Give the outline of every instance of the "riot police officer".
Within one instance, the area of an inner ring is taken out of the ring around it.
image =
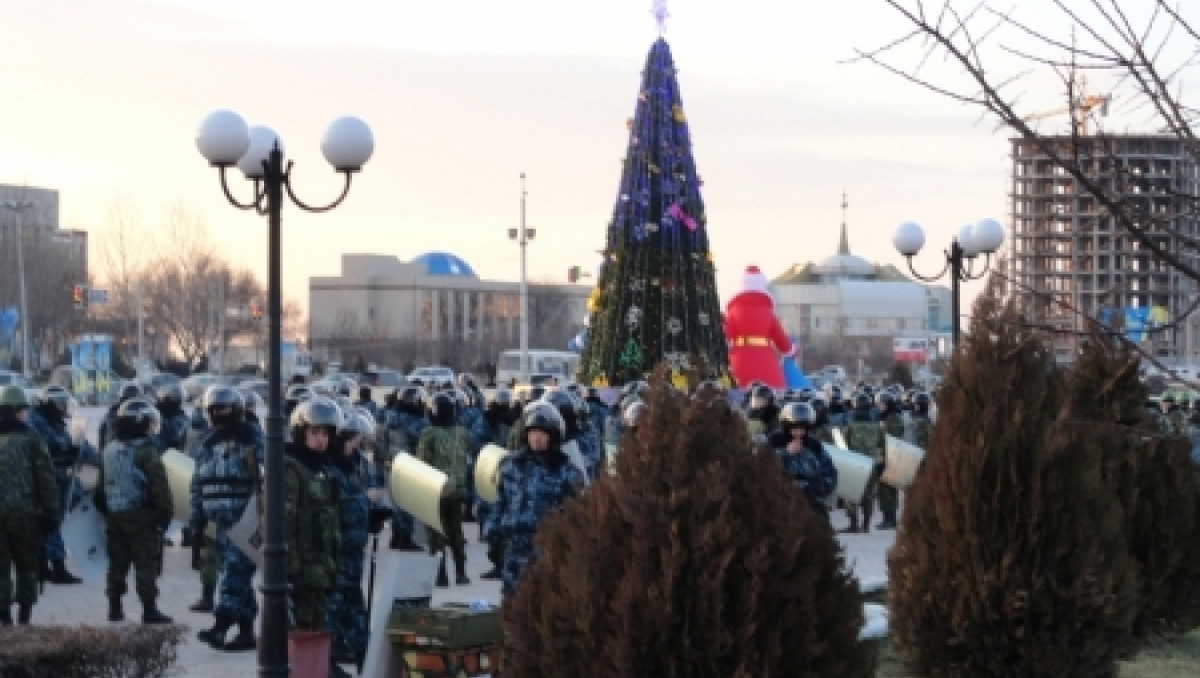
[[[184,396],[182,387],[177,382],[159,387],[157,395],[157,407],[162,420],[161,430],[156,436],[156,443],[161,453],[173,448],[184,453],[187,449],[187,441],[190,424],[189,418],[183,409],[183,402]]]
[[[813,511],[828,525],[833,493],[837,484],[837,470],[823,445],[813,434],[816,424],[816,413],[809,403],[793,402],[783,406],[779,415],[780,429],[770,436],[770,444],[775,450],[784,472],[804,495]]]
[[[48,450],[53,464],[60,509],[56,527],[46,538],[45,549],[45,558],[42,562],[43,576],[53,584],[78,584],[83,581],[68,571],[65,565],[66,553],[60,530],[63,517],[70,507],[73,493],[80,491],[74,485],[75,473],[81,460],[97,462],[97,455],[91,449],[90,459],[81,459],[82,448],[71,440],[67,421],[71,399],[70,393],[60,386],[48,386],[42,392],[40,401],[28,415],[29,426],[40,435]]]
[[[220,600],[213,606],[214,586],[208,581],[203,581],[202,602],[213,608],[215,621],[212,628],[199,632],[197,637],[214,648],[232,652],[255,649],[254,623],[258,609],[253,587],[253,579],[257,568],[254,560],[231,541],[227,533],[242,517],[247,510],[257,510],[252,501],[260,483],[265,454],[263,439],[257,429],[245,420],[243,397],[234,387],[219,385],[208,388],[202,402],[211,426],[210,433],[200,442],[196,467],[191,483],[191,527],[193,535],[203,535],[207,523],[211,522],[216,526],[215,554],[220,566]],[[238,627],[238,635],[227,643],[224,636],[235,623]]]

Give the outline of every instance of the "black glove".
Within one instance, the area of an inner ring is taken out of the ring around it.
[[[394,514],[393,509],[386,507],[373,507],[369,509],[369,532],[372,534],[378,534],[383,528],[386,523]]]

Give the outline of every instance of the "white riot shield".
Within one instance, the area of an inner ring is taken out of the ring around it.
[[[567,457],[569,462],[577,468],[583,476],[585,487],[590,485],[591,479],[588,474],[586,461],[579,449],[576,441],[569,441],[562,446],[562,450]]]
[[[874,468],[874,461],[868,456],[832,445],[825,444],[824,448],[831,457],[838,473],[837,484],[835,491],[836,496],[848,502],[855,503],[861,502]]]
[[[169,449],[161,458],[165,468],[172,498],[173,510],[173,517],[184,525],[188,525],[191,515],[190,497],[191,499],[190,485],[195,469],[195,460],[190,456],[175,449]],[[206,527],[205,534],[210,538],[216,538],[216,525],[210,522]]]
[[[74,445],[79,445],[85,440],[88,422],[83,416],[75,415],[71,419],[68,429],[68,434]]]
[[[500,480],[500,465],[504,458],[509,454],[508,450],[494,444],[487,444],[480,450],[475,463],[474,481],[477,495],[485,502],[494,502],[498,500],[498,488]]]
[[[886,439],[885,452],[886,465],[880,481],[898,489],[904,489],[911,485],[925,456],[924,449],[898,438],[888,435]]]
[[[610,475],[616,475],[616,457],[619,451],[618,445],[613,443],[604,443],[607,468]]]
[[[227,534],[231,542],[236,546],[256,564],[260,570],[264,567],[264,557],[263,550],[264,540],[260,530],[260,522],[258,512],[258,497],[256,494],[247,505],[239,521],[229,528]]]
[[[66,515],[61,527],[61,534],[68,554],[72,561],[75,570],[84,579],[89,581],[98,580],[106,576],[109,563],[106,540],[106,524],[104,518],[95,507],[90,495],[85,494]]]
[[[446,474],[406,453],[400,453],[393,458],[388,485],[392,495],[393,503],[439,533],[445,534],[440,517],[440,501],[443,495],[443,490],[448,480]]]
[[[837,447],[844,449],[849,449],[845,441],[844,436],[840,428],[832,428],[832,436]]]

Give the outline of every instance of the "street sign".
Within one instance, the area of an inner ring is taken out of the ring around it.
[[[99,304],[106,304],[108,301],[108,289],[100,289],[92,288],[87,290],[88,304],[92,305]]]

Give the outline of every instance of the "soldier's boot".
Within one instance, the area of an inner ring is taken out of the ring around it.
[[[446,557],[444,551],[440,560],[439,568],[434,586],[441,588],[448,588],[449,584],[448,576],[446,566]]]
[[[109,597],[108,622],[121,622],[125,620],[122,604],[122,599],[118,596]]]
[[[257,645],[254,633],[253,624],[251,621],[239,621],[239,633],[231,640],[224,644],[223,649],[228,652],[235,652],[248,651],[256,649]]]
[[[497,580],[501,579],[502,575],[499,565],[493,565],[492,569],[481,574],[480,578],[484,580]]]
[[[23,625],[30,625],[32,607],[32,603],[18,603],[18,624]]]
[[[13,623],[13,619],[11,615],[11,606],[5,605],[0,608],[0,626],[11,626]]]
[[[845,534],[858,532],[858,519],[857,514],[849,515],[849,525],[837,532]]]
[[[52,578],[53,569],[49,560],[42,559],[39,564],[39,581],[48,581]]]
[[[872,516],[872,511],[863,509],[863,517],[861,525],[861,532],[865,534],[870,532],[870,523]]]
[[[877,530],[892,530],[896,529],[896,515],[894,511],[883,511],[883,520],[875,526]]]
[[[193,538],[192,529],[186,526],[182,528],[181,547],[184,548],[192,548],[193,545],[192,540]]]
[[[189,610],[195,612],[212,612],[214,609],[214,603],[215,585],[207,584],[203,584],[202,594],[199,600],[189,607]]]
[[[147,625],[160,624],[169,624],[173,623],[172,618],[164,614],[157,608],[154,600],[143,601],[143,608],[142,623]]]
[[[63,559],[56,559],[51,562],[51,571],[49,579],[50,583],[68,585],[82,583],[82,579],[78,578],[67,570]]]
[[[424,550],[414,542],[411,535],[399,534],[393,533],[389,545],[389,549],[410,552],[419,552]]]
[[[466,523],[470,523],[477,522],[477,519],[475,515],[473,506],[469,501],[464,501],[464,505],[461,522]]]
[[[464,586],[470,584],[471,582],[465,571],[465,561],[458,561],[455,563],[456,575],[456,585]]]
[[[232,625],[233,621],[228,615],[219,613],[215,615],[215,621],[214,625],[211,629],[203,630],[197,633],[197,638],[203,642],[208,644],[215,649],[221,649],[224,645],[224,638],[227,631]]]

